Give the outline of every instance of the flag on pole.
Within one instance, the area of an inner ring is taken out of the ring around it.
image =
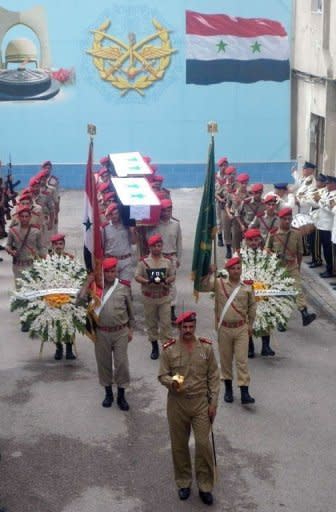
[[[212,136],[209,151],[207,173],[203,193],[198,219],[195,237],[193,257],[192,268],[192,278],[194,282],[194,294],[197,301],[201,286],[201,279],[208,274],[211,261],[213,241],[216,236],[216,218],[215,195],[215,166],[214,143],[214,137]]]
[[[93,169],[93,141],[91,140],[90,142],[88,158],[86,169],[85,194],[84,201],[84,217],[83,221],[84,227],[84,259],[86,267],[88,271],[95,271],[100,268],[100,264],[103,258],[103,253],[101,236],[97,194]]]
[[[289,79],[290,75],[289,56],[290,52],[287,32],[282,24],[278,21],[259,18],[246,18],[234,17],[223,14],[204,14],[192,11],[186,11],[186,82],[190,84],[207,85],[224,82],[232,82],[251,83],[259,81],[276,81],[281,82]]]

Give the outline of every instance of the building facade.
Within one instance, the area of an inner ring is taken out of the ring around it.
[[[293,6],[292,35],[292,79],[291,83],[292,95],[292,115],[291,154],[293,159],[300,158],[311,161],[317,165],[319,170],[328,175],[335,175],[336,160],[336,34],[334,29],[336,22],[336,0],[295,0]]]

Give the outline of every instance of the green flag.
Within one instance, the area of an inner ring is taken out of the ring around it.
[[[192,267],[192,278],[194,282],[194,294],[197,301],[201,286],[201,279],[208,274],[211,261],[213,241],[216,235],[216,218],[215,195],[215,167],[214,144],[214,136],[212,138],[209,149],[208,165],[207,172],[200,209],[198,219],[195,237],[193,258]]]

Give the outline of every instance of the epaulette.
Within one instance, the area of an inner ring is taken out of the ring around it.
[[[163,345],[163,348],[164,350],[168,348],[170,346],[176,343],[176,339],[173,339],[173,338],[169,340]]]
[[[119,283],[120,283],[130,288],[131,286],[131,282],[128,280],[123,279],[119,279]]]
[[[213,341],[207,338],[201,337],[199,338],[200,342],[205,343],[211,345],[212,345],[213,342],[211,342]]]

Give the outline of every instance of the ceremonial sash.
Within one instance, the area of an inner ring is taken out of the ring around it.
[[[114,283],[113,286],[111,286],[107,292],[103,297],[101,302],[100,305],[95,308],[94,311],[97,316],[98,317],[101,311],[108,300],[112,295],[116,288],[119,282],[118,278],[116,278]]]
[[[217,329],[219,329],[229,308],[232,305],[234,307],[235,311],[239,313],[242,317],[243,316],[241,312],[235,308],[232,304],[239,291],[241,287],[240,283],[232,292],[229,297],[228,296],[224,287],[224,285],[221,278],[221,283],[225,296],[229,298],[228,299],[222,310],[220,318]]]

